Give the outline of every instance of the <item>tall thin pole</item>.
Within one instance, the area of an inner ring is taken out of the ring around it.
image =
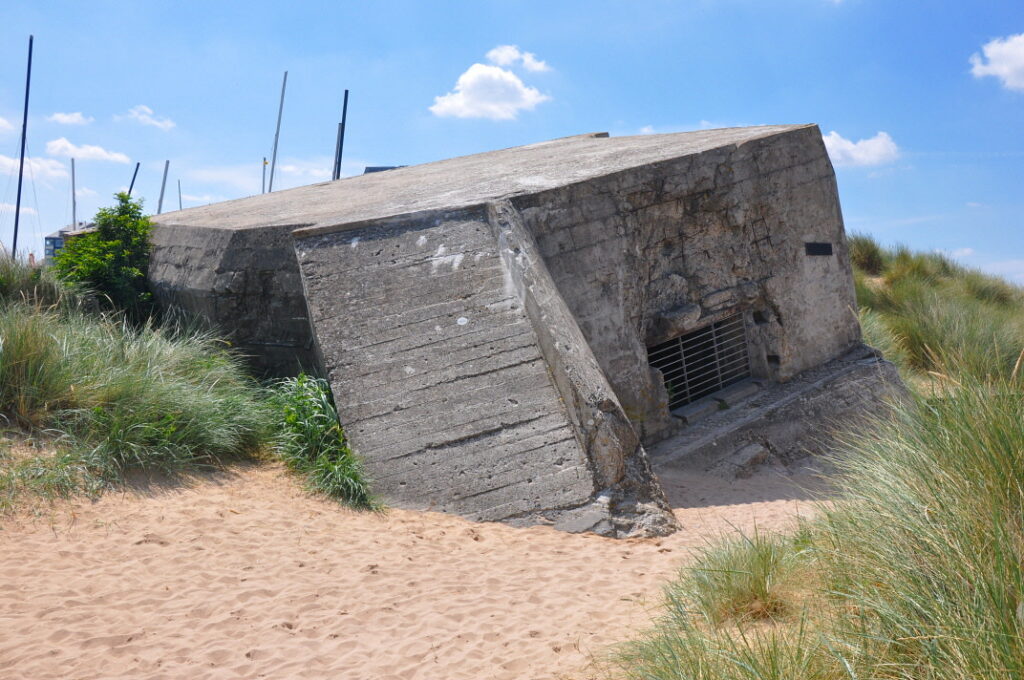
[[[343,151],[344,140],[346,125],[348,101],[349,97],[349,91],[347,88],[344,93],[342,120],[339,125],[334,168],[333,179],[340,179],[340,170]]]
[[[24,105],[23,120],[21,139],[19,167],[12,247],[11,254],[12,259],[16,259],[18,233],[20,218],[20,211],[23,182],[23,177],[27,131],[27,121],[29,101],[32,57],[34,36],[30,35],[29,42],[28,61]]]
[[[71,187],[72,209],[72,228],[77,230],[77,216],[76,193],[75,159],[71,157]]]
[[[335,180],[339,179],[339,163],[338,159],[341,147],[342,131],[342,125],[339,121],[337,132],[336,146],[334,156],[334,165],[333,163],[331,178]]]
[[[288,72],[285,70],[282,86],[276,129],[275,133],[272,157],[270,174],[268,191],[272,191],[274,177],[276,164],[276,160],[281,122],[283,111],[285,92]]]
[[[181,184],[180,180],[181,179],[177,180],[178,191],[179,205],[179,210],[183,209],[182,206]]]
[[[266,193],[266,169],[268,164],[266,157],[263,157],[262,164],[262,176],[261,193]]]
[[[167,178],[169,166],[169,159],[165,161],[165,165],[159,198],[158,203],[158,209],[157,213],[158,215],[162,213],[162,206],[164,197]]]
[[[137,175],[140,166],[140,162],[137,162],[129,188],[127,193],[130,198],[132,192]]]

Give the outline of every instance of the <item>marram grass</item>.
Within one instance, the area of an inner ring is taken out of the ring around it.
[[[114,318],[20,304],[0,305],[0,413],[9,426],[47,440],[58,455],[5,466],[5,486],[71,492],[75,484],[51,484],[48,480],[61,477],[58,468],[66,468],[66,480],[92,478],[117,481],[129,470],[172,472],[217,464],[224,459],[254,454],[269,437],[274,415],[257,383],[248,377],[237,359],[222,351],[219,342],[208,335],[147,327],[135,329]]]
[[[63,497],[78,493],[95,494],[134,471],[172,473],[208,468],[229,460],[274,453],[308,480],[310,487],[355,507],[377,507],[359,464],[346,445],[327,384],[304,376],[266,389],[248,376],[240,358],[226,351],[226,344],[210,333],[178,324],[129,324],[121,314],[99,314],[82,291],[52,278],[49,272],[6,261],[0,264],[0,510],[12,508],[22,496]],[[5,448],[4,429],[7,449],[12,441],[41,443],[38,454],[13,456]]]
[[[607,667],[610,677],[636,679],[777,680],[963,680],[1024,678],[1024,292],[1017,286],[958,266],[940,255],[883,249],[866,237],[854,237],[851,246],[865,339],[895,361],[920,389],[872,427],[848,436],[833,462],[838,469],[836,496],[793,538],[763,535],[723,541],[709,548],[667,588],[663,614],[651,631],[617,649]]]

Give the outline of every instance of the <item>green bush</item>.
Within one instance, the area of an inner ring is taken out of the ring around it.
[[[152,224],[142,212],[142,201],[131,199],[127,193],[122,192],[115,195],[118,202],[115,207],[99,209],[95,219],[96,230],[67,240],[64,246],[54,257],[54,269],[60,277],[83,285],[93,290],[109,302],[114,309],[123,310],[134,323],[147,319],[152,311],[152,297],[149,291],[146,278],[151,247],[149,240]]]
[[[280,381],[273,389],[272,403],[276,406],[281,419],[275,449],[280,457],[290,469],[305,476],[310,488],[358,508],[374,509],[380,506],[373,497],[361,465],[346,443],[330,389],[326,381],[305,375]]]

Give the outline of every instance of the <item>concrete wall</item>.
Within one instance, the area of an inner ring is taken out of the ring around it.
[[[301,230],[296,233],[296,249],[319,349],[347,436],[385,499],[404,506],[453,512],[484,520],[501,520],[527,524],[550,522],[567,529],[593,529],[613,535],[670,531],[676,525],[651,475],[642,476],[644,462],[627,464],[626,457],[644,457],[638,441],[607,386],[592,409],[573,403],[569,414],[553,372],[560,374],[566,395],[585,379],[604,382],[591,357],[587,378],[578,375],[590,354],[569,313],[557,308],[548,316],[558,292],[529,264],[529,235],[509,223],[495,227],[488,205],[444,213],[430,212],[346,225],[344,230]],[[565,337],[574,339],[575,354],[560,361],[561,347],[554,344]],[[582,417],[591,422],[577,429]]]
[[[645,447],[678,431],[682,422],[669,414],[661,373],[649,367],[646,348],[739,312],[745,318],[754,375],[776,385],[843,354],[859,341],[852,280],[832,169],[816,126],[774,126],[612,139],[587,135],[296,189],[159,217],[151,275],[158,298],[207,319],[255,356],[255,364],[268,373],[293,373],[299,365],[328,375],[347,435],[388,503],[521,524],[553,523],[557,528],[621,536],[661,534],[675,529],[675,521],[653,474]],[[828,244],[832,254],[808,256],[806,243]]]
[[[665,388],[647,364],[647,347],[741,311],[746,317],[754,374],[779,382],[842,354],[860,341],[852,279],[832,168],[816,128],[805,128],[788,134],[716,149],[514,199],[556,282],[622,404],[646,442],[656,441],[677,427],[667,413]],[[806,241],[832,244],[832,256],[806,256]]]
[[[313,341],[290,233],[298,224],[236,230],[163,222],[154,231],[148,280],[157,302],[166,310],[177,309],[189,316],[203,321],[230,340],[248,360],[256,374],[272,376],[294,375],[301,371],[318,372],[313,350]]]

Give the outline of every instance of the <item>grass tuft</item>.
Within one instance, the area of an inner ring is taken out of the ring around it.
[[[785,618],[796,610],[796,597],[804,582],[807,552],[797,548],[793,541],[782,536],[756,532],[752,535],[726,540],[703,550],[693,566],[684,570],[685,577],[670,594],[672,607],[698,614],[713,625]]]
[[[310,488],[356,508],[379,509],[380,505],[370,492],[370,486],[361,464],[347,445],[338,417],[330,388],[326,381],[305,375],[280,381],[274,386],[272,401],[283,417],[275,443],[275,450],[289,468],[305,477]]]
[[[940,255],[882,249],[864,236],[851,239],[864,338],[898,363],[923,389],[895,406],[891,414],[849,436],[831,462],[839,471],[837,497],[794,538],[758,536],[726,542],[705,551],[697,565],[669,587],[663,616],[649,633],[617,650],[612,673],[637,680],[668,679],[949,680],[1024,678],[1024,296],[1019,287],[958,266]]]

